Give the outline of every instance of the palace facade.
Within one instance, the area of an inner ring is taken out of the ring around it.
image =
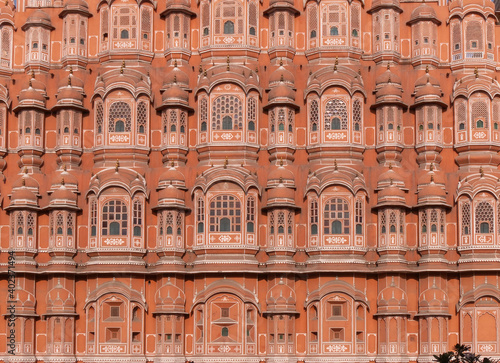
[[[405,0],[91,0],[7,0],[0,9],[0,296],[0,362],[159,363],[314,363],[433,362],[432,356],[449,350],[457,343],[469,345],[479,355],[500,358],[500,81],[500,29],[493,2],[486,0],[419,1]],[[8,279],[8,269],[15,270],[15,279]],[[15,329],[9,326],[12,312],[15,316]]]

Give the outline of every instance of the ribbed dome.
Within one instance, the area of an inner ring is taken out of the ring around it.
[[[281,66],[277,69],[270,75],[269,80],[269,85],[271,86],[276,83],[283,82],[292,86],[294,85],[295,79],[295,78],[292,73],[284,67],[282,66]]]
[[[418,19],[437,19],[437,16],[435,11],[430,5],[426,4],[423,4],[415,8],[411,14],[410,21]]]
[[[427,73],[426,74],[419,78],[417,80],[415,83],[415,87],[422,86],[424,86],[429,83],[432,85],[437,86],[439,87],[440,85],[439,81],[435,78],[429,75],[431,74]]]
[[[82,7],[88,9],[88,5],[86,1],[82,0],[67,0],[64,6],[67,7]]]
[[[176,100],[180,101],[184,103],[188,103],[189,99],[189,95],[188,92],[182,89],[176,84],[174,84],[165,91],[163,92],[162,96],[162,100],[165,101],[171,101]]]
[[[66,77],[61,79],[58,85],[58,88],[67,87],[65,86],[71,85],[72,87],[81,88],[83,89],[85,85],[83,81],[72,73],[70,70],[70,74]]]
[[[75,193],[70,190],[64,185],[63,185],[57,189],[50,197],[51,202],[52,201],[59,201],[61,200],[76,203],[77,199],[77,197]]]
[[[60,88],[57,97],[58,101],[65,99],[76,100],[80,102],[83,102],[83,97],[82,92],[73,87],[69,86],[61,89]]]
[[[169,185],[163,189],[159,190],[158,197],[159,201],[163,200],[164,199],[173,199],[184,200],[184,196],[185,192],[182,190],[172,185]]]
[[[37,198],[33,191],[27,188],[19,188],[12,193],[11,198],[11,205],[20,204],[37,205]]]
[[[288,199],[293,201],[294,199],[294,195],[295,193],[293,189],[289,188],[282,184],[279,184],[277,187],[269,189],[268,192],[268,200],[270,201],[274,199]]]
[[[26,24],[39,24],[39,23],[51,26],[51,22],[50,15],[48,14],[44,11],[40,9],[38,9],[33,12],[31,16],[28,17]]]
[[[404,180],[402,176],[397,173],[390,167],[387,171],[379,175],[378,180],[379,182],[388,181],[390,182],[392,179],[393,183],[399,183],[397,182],[404,183]]]
[[[295,101],[295,91],[291,88],[287,86],[282,82],[277,86],[272,88],[268,95],[269,101],[272,101],[276,99],[284,98],[293,101]]]
[[[415,97],[420,97],[434,95],[440,97],[441,97],[441,93],[440,89],[428,83],[428,84],[418,89],[415,94]]]
[[[377,86],[378,85],[388,83],[393,83],[401,85],[401,78],[397,75],[395,73],[391,72],[389,68],[388,68],[386,72],[383,73],[377,77],[375,82]]]
[[[177,83],[179,86],[183,86],[188,87],[189,85],[189,78],[187,74],[179,68],[175,66],[172,70],[168,71],[165,77],[164,82],[164,86],[165,90],[167,87],[165,86]]]
[[[35,89],[31,87],[29,88],[21,91],[19,95],[19,102],[26,101],[32,101],[30,100],[38,101],[42,103],[46,102],[45,101],[45,97],[39,90],[35,90]]]
[[[11,19],[14,15],[14,13],[10,5],[6,4],[0,8],[0,18],[7,18]]]
[[[25,187],[32,189],[38,189],[39,185],[37,181],[33,178],[27,174],[22,174],[24,175],[20,178],[14,181],[12,188],[15,189]]]
[[[401,97],[402,95],[402,89],[395,86],[396,85],[389,84],[385,86],[376,91],[376,97],[389,96],[396,96]]]
[[[268,175],[268,181],[290,180],[293,181],[295,177],[292,171],[288,170],[287,168],[283,166],[279,166],[278,168],[274,168]]]

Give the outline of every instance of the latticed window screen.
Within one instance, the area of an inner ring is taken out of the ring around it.
[[[254,197],[250,195],[247,199],[246,224],[247,222],[247,232],[252,233],[254,232],[255,224],[255,214],[256,202]]]
[[[196,216],[197,220],[197,232],[199,233],[203,233],[204,231],[205,212],[204,201],[203,197],[198,197],[197,202],[197,212]]]
[[[273,110],[271,110],[269,114],[270,124],[270,130],[271,132],[275,132],[276,130],[276,120],[275,111]]]
[[[428,225],[427,210],[426,210],[422,212],[420,216],[420,225],[421,233],[425,234],[426,233],[428,232]]]
[[[210,14],[210,6],[208,2],[203,2],[201,6],[201,20],[202,34],[205,36],[209,35]]]
[[[248,10],[249,28],[248,30],[250,35],[254,36],[257,35],[258,10],[258,6],[255,1],[251,1],[248,5]]]
[[[355,230],[358,235],[363,233],[363,201],[361,200],[356,200],[355,207]]]
[[[16,230],[17,234],[23,234],[24,232],[24,216],[23,212],[19,212],[17,213],[16,224]]]
[[[361,101],[357,99],[355,99],[353,105],[353,127],[354,131],[361,131],[362,127],[362,108]]]
[[[242,129],[243,113],[243,107],[241,102],[239,98],[235,96],[231,95],[225,95],[217,97],[213,102],[212,109],[212,129],[217,130],[228,129],[228,123],[230,119],[231,125],[231,129],[235,130]]]
[[[458,130],[465,130],[466,128],[467,115],[466,108],[466,104],[465,100],[460,100],[457,104],[455,113],[456,112],[455,116],[458,124]]]
[[[101,11],[101,37],[103,38],[107,36],[109,32],[109,27],[108,10],[107,8],[103,8]]]
[[[142,101],[138,103],[137,110],[137,132],[143,134],[147,132],[147,107],[146,102]]]
[[[438,217],[438,212],[436,209],[432,209],[434,210],[431,210],[430,219],[430,231],[433,232],[438,232],[438,222],[439,224]]]
[[[490,21],[488,21],[487,28],[487,50],[491,52],[493,51],[494,37],[494,24]]]
[[[350,6],[351,16],[351,25],[350,23],[351,31],[351,35],[354,37],[359,37],[361,32],[361,25],[360,10],[360,6],[357,4],[352,3]]]
[[[210,232],[241,232],[241,204],[239,200],[233,196],[229,195],[219,195],[210,201],[210,209],[209,213],[210,219]]]
[[[127,207],[123,201],[117,200],[111,200],[106,203],[103,207],[102,212],[102,236],[113,235],[119,235],[126,236],[127,232],[128,222]]]
[[[62,213],[58,213],[56,217],[56,234],[59,235],[63,235],[64,231],[64,219]]]
[[[471,108],[471,116],[472,128],[488,128],[489,126],[488,107],[486,101],[480,100],[482,101],[476,101],[472,103]]]
[[[144,7],[141,11],[141,25],[142,39],[149,39],[151,36],[151,15],[152,10],[148,7]]]
[[[494,211],[493,207],[491,203],[486,201],[480,201],[475,207],[475,233],[494,233]]]
[[[176,233],[178,236],[182,234],[182,230],[183,214],[181,213],[177,213],[176,220]]]
[[[312,100],[310,104],[310,127],[312,132],[318,131],[319,127],[319,112],[318,101],[316,100]]]
[[[137,13],[135,8],[129,7],[118,7],[113,9],[113,39],[122,39],[120,40],[137,39]]]
[[[324,123],[324,130],[348,130],[348,118],[347,109],[346,105],[344,101],[339,99],[331,99],[327,101],[325,108]]]
[[[348,202],[344,199],[340,198],[332,198],[326,202],[324,208],[323,220],[324,234],[349,234],[350,230],[350,215],[349,206]]]
[[[462,204],[461,209],[461,214],[462,234],[465,235],[470,235],[471,231],[471,207],[469,202],[466,202]]]
[[[458,22],[456,22],[452,24],[451,29],[452,45],[452,49],[455,53],[461,49],[461,24]]]
[[[469,21],[466,25],[465,37],[466,43],[466,51],[481,51],[484,49],[483,44],[483,27],[481,21]]]
[[[318,202],[315,198],[314,200],[311,200],[310,205],[310,218],[311,230],[311,234],[315,235],[318,234],[319,213]]]
[[[277,232],[280,234],[284,234],[285,232],[285,217],[284,212],[280,211],[277,215]]]
[[[10,66],[11,53],[12,39],[11,34],[12,34],[10,29],[6,27],[5,26],[3,30],[2,28],[1,39],[1,56],[2,60],[8,62],[7,64]]]
[[[96,120],[97,130],[97,134],[101,134],[103,131],[103,106],[101,102],[98,102],[96,108]]]
[[[244,31],[244,15],[243,6],[241,2],[237,0],[220,0],[215,6],[214,27],[214,31],[215,35],[220,35],[227,34],[225,35],[234,34],[241,35]]]
[[[329,4],[331,5],[324,6],[322,10],[322,30],[323,36],[345,36],[347,32],[347,18],[346,9],[344,5],[340,4]]]
[[[133,222],[132,220],[133,228],[133,234],[136,238],[137,237],[142,235],[142,227],[143,221],[142,204],[141,200],[137,199],[133,202]]]
[[[131,109],[130,105],[121,101],[119,101],[112,104],[109,110],[108,120],[109,118],[108,131],[111,132],[131,132]]]
[[[35,230],[35,222],[34,213],[28,213],[27,216],[27,234],[28,236],[32,236]]]
[[[311,4],[308,8],[308,18],[309,36],[312,40],[312,38],[317,38],[318,34],[317,35],[318,29],[318,14],[317,5],[315,4]]]
[[[93,199],[90,204],[90,222],[91,236],[96,236],[97,232],[97,201],[94,199]]]

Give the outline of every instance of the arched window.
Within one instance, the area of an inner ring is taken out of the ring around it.
[[[476,123],[476,127],[479,128],[483,128],[484,126],[484,122],[481,120],[477,120]]]
[[[231,21],[226,21],[224,24],[224,34],[234,34],[234,23]]]
[[[470,203],[467,202],[462,205],[461,210],[462,233],[464,235],[469,235],[470,233],[471,216]]]
[[[255,199],[253,196],[249,196],[247,200],[246,222],[247,228],[247,233],[254,233],[255,227]]]
[[[232,130],[233,126],[232,119],[230,116],[226,116],[223,118],[222,125],[222,129],[225,130]]]
[[[350,214],[348,202],[342,198],[332,198],[325,203],[324,212],[324,234],[349,234],[350,230]]]
[[[335,26],[332,26],[330,29],[330,34],[331,36],[335,36],[339,35],[338,30],[339,29]]]
[[[228,332],[229,332],[227,327],[223,327],[221,331],[221,336],[224,337],[228,337]]]
[[[95,199],[91,200],[90,213],[91,237],[95,237],[97,233],[97,203]]]
[[[22,235],[23,234],[24,224],[24,217],[23,212],[18,212],[16,222],[17,229],[17,233],[18,235]]]
[[[58,213],[56,217],[56,234],[59,235],[63,235],[63,230],[64,224],[63,215],[60,213]]]
[[[311,231],[311,235],[317,235],[318,233],[318,224],[319,220],[318,213],[318,201],[315,199],[311,201],[310,206],[310,219]]]
[[[108,132],[131,132],[131,109],[128,103],[120,101],[114,103],[110,106],[109,113],[109,117]]]
[[[324,130],[347,130],[348,126],[348,121],[347,109],[346,105],[344,101],[339,99],[330,99],[326,104],[325,110],[324,123]]]
[[[476,205],[475,210],[475,227],[476,233],[493,233],[493,229],[494,213],[492,205],[486,201],[482,201]]]
[[[203,233],[204,231],[204,222],[205,218],[204,211],[204,201],[202,197],[199,197],[197,201],[197,213],[196,218],[197,216],[197,233]]]
[[[113,235],[117,235],[126,236],[128,232],[128,219],[127,208],[124,202],[117,200],[111,200],[106,203],[103,207],[102,212],[102,236]]]
[[[363,202],[360,200],[356,200],[355,207],[355,232],[358,236],[363,234]]]
[[[212,130],[237,130],[242,129],[243,123],[243,109],[241,101],[238,97],[231,95],[218,96],[213,102],[212,109]]]
[[[142,204],[141,200],[137,199],[135,199],[133,203],[133,221],[132,219],[133,227],[133,236],[136,237],[141,237],[142,235],[142,227],[143,223],[142,210]]]
[[[310,106],[310,119],[311,131],[314,132],[318,130],[319,115],[318,104],[317,100],[312,100]]]
[[[389,232],[392,233],[396,233],[397,229],[395,228],[397,227],[396,224],[397,224],[396,215],[394,212],[391,212],[389,218]]]
[[[129,31],[124,29],[124,31],[123,29],[120,33],[120,38],[123,39],[129,39]]]
[[[231,195],[218,195],[211,200],[209,213],[210,219],[210,232],[241,232],[241,204],[238,199]]]

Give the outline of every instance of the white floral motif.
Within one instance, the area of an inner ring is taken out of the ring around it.
[[[348,350],[347,346],[343,345],[329,345],[326,349],[330,352],[338,353],[345,352]]]
[[[231,241],[231,237],[228,235],[221,235],[219,238],[219,239],[222,243],[226,243]]]
[[[231,348],[227,345],[223,345],[225,346],[221,346],[218,348],[219,352],[223,353],[227,353],[231,351]]]
[[[125,241],[121,239],[117,238],[109,238],[105,240],[104,239],[104,243],[108,245],[121,245],[125,243]]]

